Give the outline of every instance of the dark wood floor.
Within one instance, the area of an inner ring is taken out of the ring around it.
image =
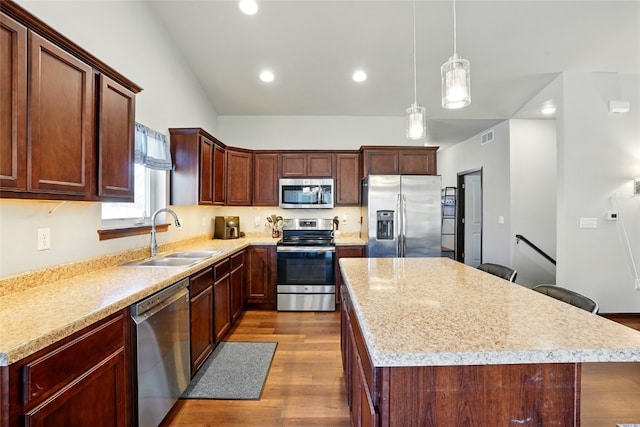
[[[282,313],[271,311],[247,311],[231,334],[226,337],[226,341],[248,341],[279,342],[260,401],[180,400],[165,420],[164,426],[350,426],[341,363],[339,330],[340,320],[339,313]],[[616,423],[640,423],[640,363],[589,363],[582,366],[581,427],[615,427]],[[640,318],[616,318],[615,320],[640,330]]]

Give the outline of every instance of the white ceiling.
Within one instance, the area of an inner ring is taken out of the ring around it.
[[[258,0],[260,11],[252,17],[239,12],[236,0],[166,0],[149,2],[170,33],[220,115],[293,115],[402,116],[413,101],[413,34],[412,2],[407,0]],[[535,95],[562,72],[597,72],[640,73],[640,0],[626,1],[457,0],[458,53],[471,62],[472,104],[463,110],[445,110],[440,105],[440,67],[453,53],[452,1],[417,0],[417,100],[427,111],[428,141],[439,143],[460,142],[505,119],[512,118]],[[273,70],[277,79],[270,84],[262,83],[257,76],[264,67]],[[364,68],[370,77],[363,83],[355,84],[350,77],[356,68]]]

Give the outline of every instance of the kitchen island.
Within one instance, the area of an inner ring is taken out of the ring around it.
[[[575,426],[580,424],[580,369],[583,362],[640,361],[640,332],[626,327],[447,258],[390,258],[376,259],[354,258],[339,261],[345,285],[342,294],[343,303],[342,348],[352,417],[355,425],[408,426],[503,426],[514,425]]]

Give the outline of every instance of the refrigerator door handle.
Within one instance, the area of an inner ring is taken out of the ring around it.
[[[403,193],[401,196],[401,211],[402,223],[401,221],[402,229],[402,238],[401,257],[406,257],[406,244],[407,224],[406,201],[406,197]]]
[[[397,193],[396,205],[397,203],[396,210],[397,213],[396,218],[396,227],[397,229],[396,234],[397,238],[396,249],[396,257],[403,257],[403,227],[402,204],[402,195]]]

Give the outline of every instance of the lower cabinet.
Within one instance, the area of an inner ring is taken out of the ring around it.
[[[246,291],[247,307],[259,309],[265,309],[276,310],[275,303],[276,303],[275,294],[276,270],[276,246],[252,246],[247,250],[246,265]]]
[[[190,325],[191,373],[193,377],[197,371],[212,352],[214,347],[213,318],[213,267],[209,267],[189,277],[190,282],[189,286],[190,292]]]
[[[97,426],[127,426],[132,424],[131,370],[129,348],[129,316],[127,310],[123,310],[70,336],[10,366],[3,371],[3,396],[8,379],[9,397],[7,414],[7,402],[2,402],[2,425],[13,426],[22,425],[37,426],[86,425]]]
[[[336,246],[335,278],[336,284],[336,302],[340,303],[341,300],[340,295],[340,290],[344,283],[340,272],[339,261],[342,258],[360,258],[365,257],[365,247],[362,245],[350,245],[348,246]]]
[[[231,324],[230,305],[230,260],[228,258],[219,262],[214,265],[214,283],[213,287],[214,317],[214,339],[215,343],[219,343],[230,328]]]
[[[231,321],[232,325],[237,321],[244,311],[245,305],[245,288],[244,284],[245,278],[245,255],[246,251],[244,250],[230,256],[231,267],[230,278],[230,301]]]

